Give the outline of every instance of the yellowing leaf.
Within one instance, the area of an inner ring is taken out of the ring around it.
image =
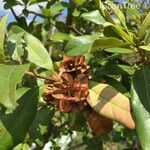
[[[132,129],[135,128],[135,124],[132,118],[130,111],[130,103],[129,99],[109,85],[107,84],[103,84],[101,83],[99,84],[95,82],[92,82],[91,85],[91,89],[89,90],[89,94],[90,98],[88,100],[89,105],[98,113],[102,115],[118,122],[126,126],[127,127]]]

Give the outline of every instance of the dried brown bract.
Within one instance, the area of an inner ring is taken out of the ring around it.
[[[71,57],[65,56],[60,66],[59,72],[57,78],[56,77],[52,77],[53,80],[51,81],[47,81],[46,79],[45,83],[47,84],[47,88],[44,94],[44,100],[50,105],[52,105],[59,109],[59,110],[63,112],[76,111],[83,109],[84,105],[86,105],[86,100],[88,96],[88,73],[87,68],[88,68],[85,63],[85,59],[84,56],[77,56]]]

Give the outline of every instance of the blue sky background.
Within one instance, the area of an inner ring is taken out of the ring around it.
[[[6,10],[4,8],[4,4],[3,0],[0,0],[0,17],[7,15],[8,19],[8,23],[9,23],[15,20],[15,19],[10,9]],[[30,6],[29,5],[28,10],[32,10],[32,11],[40,13],[40,10],[39,6],[35,4],[35,5]],[[21,6],[15,6],[14,8],[13,6],[14,12],[15,10],[16,15],[20,15],[22,12],[23,7]],[[28,18],[27,16],[27,21],[28,23],[32,20],[35,15],[33,14],[29,14]],[[36,17],[36,19],[38,22],[42,22],[43,21],[42,18],[38,17]],[[44,6],[47,4],[45,3],[39,3],[39,5]]]
[[[15,19],[12,13],[9,9],[7,10],[4,9],[4,4],[3,0],[0,0],[0,17],[3,17],[1,16],[7,15],[8,19],[8,23],[9,23],[15,20]],[[28,10],[32,10],[32,11],[40,13],[40,9],[38,5],[35,4],[35,5],[30,6],[29,5]],[[23,7],[21,6],[17,6],[13,7],[14,10],[17,15],[20,15],[22,12]],[[27,23],[28,23],[33,19],[34,15],[35,14],[30,14],[27,18]],[[66,8],[62,13],[61,19],[64,20],[65,15],[66,17],[67,12]],[[36,19],[37,22],[41,22],[43,21],[42,18],[38,17]],[[42,3],[39,3],[39,5],[44,6],[46,5],[46,2]],[[122,3],[126,0],[115,0],[121,3]],[[144,2],[150,3],[150,0],[142,0],[140,1],[146,1]],[[63,1],[67,1],[69,0],[65,0]],[[17,0],[20,1],[22,0]],[[136,1],[138,0],[134,0]]]
[[[5,8],[4,10],[4,4],[3,0],[0,0],[0,18],[3,16],[7,15],[8,19],[8,24],[11,22],[15,21],[15,19],[10,9],[6,10]],[[39,4],[32,5],[27,8],[29,11],[33,11],[39,13],[41,12],[39,6],[38,5],[42,6],[44,7],[46,6],[46,2],[41,2],[43,3],[37,3]],[[15,11],[16,15],[20,15],[22,13],[23,7],[21,6],[14,6],[13,9]],[[34,17],[36,15],[32,14],[28,14],[30,15],[25,19],[27,19],[27,23],[30,23]],[[61,15],[60,20],[64,20],[65,17],[67,13],[67,9],[64,9],[62,12],[62,17]],[[37,22],[42,22],[43,20],[42,18],[37,16],[36,19]],[[65,1],[69,1],[67,0],[62,0]],[[22,0],[17,0],[20,1]]]

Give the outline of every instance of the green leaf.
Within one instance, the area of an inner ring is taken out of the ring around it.
[[[116,47],[114,48],[108,48],[103,50],[111,53],[125,54],[128,54],[133,53],[133,50],[125,48]]]
[[[85,118],[82,113],[70,113],[69,116],[68,120],[69,118],[70,121],[70,128],[75,131],[82,131],[84,126],[86,125],[86,121]]]
[[[22,64],[22,60],[24,55],[24,50],[23,45],[24,39],[23,41],[24,32],[16,33],[14,33],[11,29],[8,34],[7,46],[8,52],[12,58],[14,60],[19,61],[20,64]]]
[[[149,29],[150,25],[150,11],[145,18],[142,24],[138,34],[140,40],[143,36],[144,36],[147,30]]]
[[[55,32],[51,37],[50,39],[55,42],[60,42],[67,41],[71,40],[71,35],[69,34],[64,33],[60,32]]]
[[[143,67],[143,68],[135,72],[135,74],[133,80],[134,89],[135,89],[141,101],[141,102],[148,111],[150,112],[150,98],[149,100],[150,96],[150,85],[149,87],[150,79],[149,75],[150,71],[150,68],[148,67]]]
[[[23,29],[17,26],[12,26],[11,30],[15,33],[19,33],[24,32],[24,38],[26,45],[26,49],[28,52],[28,60],[33,63],[34,63],[39,66],[43,68],[50,69],[48,70],[53,70],[53,66],[52,61],[46,49],[43,45],[37,38],[23,30]]]
[[[51,14],[50,9],[42,9],[42,14],[46,17],[50,17]]]
[[[3,55],[4,51],[4,41],[5,35],[6,25],[7,17],[3,17],[0,21],[0,51]]]
[[[10,0],[12,1],[8,0],[4,0],[5,4],[4,7],[5,9],[9,9],[18,4],[19,3],[15,0]]]
[[[95,0],[96,4],[97,5],[100,12],[104,19],[109,22],[113,24],[114,24],[114,22],[112,18],[108,12],[106,8],[101,0]]]
[[[28,150],[29,149],[29,145],[25,143],[22,143],[13,148],[13,150]]]
[[[124,65],[112,64],[109,63],[107,64],[106,65],[101,67],[96,70],[95,74],[98,75],[133,75],[135,71],[136,70],[132,67]]]
[[[122,36],[115,30],[117,29],[114,29],[114,27],[110,25],[106,25],[104,28],[103,32],[104,36],[108,37],[112,37],[117,38],[121,40],[122,39],[123,40]]]
[[[120,40],[119,39],[110,37],[111,38],[103,38],[95,40],[92,46],[92,48],[91,52],[94,52],[100,49],[103,49],[117,47],[123,46],[126,44]]]
[[[88,52],[91,48],[92,44],[82,44],[84,45],[80,45],[74,48],[67,52],[66,51],[66,55],[71,56],[77,56],[82,55]]]
[[[29,90],[31,89],[27,87],[20,87],[22,88],[18,88],[16,91],[16,95],[15,96],[16,100],[17,100]]]
[[[6,107],[10,109],[15,109],[15,108],[17,105],[15,95],[16,91],[16,87],[17,83],[19,83],[21,80],[23,76],[25,71],[29,69],[29,64],[25,65],[12,65],[14,66],[8,65],[4,65],[0,64],[0,103],[4,105]]]
[[[101,15],[98,10],[96,10],[94,11],[86,13],[84,13],[80,16],[82,17],[86,20],[92,22],[96,24],[100,24],[99,25],[104,23],[105,21]]]
[[[89,51],[91,48],[92,43],[97,39],[98,39],[98,36],[77,36],[79,37],[74,37],[73,39],[69,41],[65,47],[65,51],[67,55],[72,56],[78,55],[82,55]]]
[[[4,53],[3,55],[0,51],[0,64],[5,64],[5,58]]]
[[[138,12],[134,9],[127,7],[126,10],[127,15],[130,15],[128,16],[138,24],[142,23],[141,22],[140,13]]]
[[[0,136],[0,149],[2,150],[6,150],[10,149],[23,141],[26,135],[26,133],[33,120],[35,117],[35,116],[37,109],[38,100],[42,93],[42,90],[38,88],[33,88],[23,95],[19,100],[19,105],[14,112],[10,114],[5,114],[2,110],[0,113],[0,131],[1,129]]]
[[[113,31],[114,32],[115,32],[123,38],[124,40],[133,45],[135,45],[135,43],[134,43],[132,34],[128,32],[127,34],[122,28],[117,25],[115,25],[111,23],[105,23],[104,26],[106,27],[111,26],[111,28]]]
[[[147,150],[149,150],[150,146],[150,109],[150,85],[150,78],[149,73],[150,75],[150,69],[147,67],[145,67],[140,70],[137,71],[134,76],[133,79],[132,88],[131,86],[132,104],[133,112],[136,124],[136,129],[139,141],[141,145],[142,149]]]
[[[43,133],[41,133],[40,129],[41,130],[40,126],[41,127],[42,126],[47,128],[50,124],[51,122],[52,117],[53,117],[55,112],[54,109],[46,107],[47,106],[44,106],[38,110],[36,114],[36,116],[32,124],[29,129],[29,134],[31,138],[36,139],[41,139],[43,138],[42,134],[43,135]],[[46,132],[45,130],[44,134],[45,132]]]
[[[74,0],[74,2],[77,6],[81,6],[87,1],[85,0]]]
[[[142,46],[139,47],[142,49],[148,51],[150,51],[150,44]]]
[[[118,5],[117,5],[110,1],[107,2],[107,3],[111,8],[120,21],[127,31],[128,31],[126,24],[125,16],[124,15],[120,9],[119,9]]]
[[[106,79],[108,84],[112,86],[118,91],[122,93],[123,93],[123,94],[128,92],[127,88],[119,81],[116,79],[115,79],[112,77],[107,76],[107,77],[104,78]]]
[[[147,45],[148,44],[150,43],[150,29],[149,29],[145,37],[144,41]]]
[[[33,5],[38,3],[48,1],[46,0],[29,0],[29,5]]]
[[[58,13],[65,8],[63,5],[63,3],[57,2],[56,2],[50,7],[50,11],[51,15],[54,15]]]

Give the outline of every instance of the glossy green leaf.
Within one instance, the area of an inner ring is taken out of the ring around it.
[[[97,39],[98,39],[98,36],[77,36],[79,37],[74,37],[73,39],[69,41],[65,47],[65,51],[67,55],[72,56],[76,55],[80,55],[84,54],[90,50],[91,48],[92,43]]]
[[[149,29],[150,25],[150,11],[145,18],[143,22],[139,31],[139,39],[141,39],[145,34],[148,29]]]
[[[23,30],[23,29],[17,26],[14,26],[10,29],[15,33],[20,33],[24,32],[24,38],[26,45],[26,49],[28,52],[28,60],[43,68],[45,68],[51,70],[53,69],[52,61],[49,55],[49,54],[46,49],[43,45],[37,38]]]
[[[107,3],[113,11],[120,21],[125,28],[127,30],[128,30],[126,24],[125,16],[124,15],[120,9],[119,9],[118,5],[117,5],[110,1],[107,2]]]
[[[86,13],[84,13],[80,16],[82,17],[86,20],[92,22],[96,24],[100,24],[99,25],[104,23],[105,21],[101,15],[98,10],[96,10],[94,11]]]
[[[111,26],[112,30],[114,31],[124,39],[124,40],[133,45],[135,45],[134,41],[133,40],[132,34],[128,32],[127,34],[122,28],[117,25],[115,25],[111,23],[105,23],[105,25],[103,26],[108,27],[106,26]]]
[[[114,48],[108,48],[103,50],[111,53],[125,54],[128,54],[133,53],[133,50],[125,48],[116,47]]]
[[[7,17],[3,17],[0,21],[0,51],[3,55],[4,51],[4,41],[5,35],[6,25]]]
[[[131,86],[132,104],[133,112],[136,124],[136,129],[139,141],[143,150],[149,150],[150,146],[150,109],[150,85],[150,78],[149,73],[150,75],[150,69],[147,67],[145,67],[140,70],[137,71],[134,76],[133,79],[132,88]]]
[[[2,150],[6,150],[10,149],[23,141],[26,135],[26,133],[33,120],[35,117],[35,116],[37,109],[38,100],[41,95],[39,88],[33,88],[23,95],[19,100],[19,105],[13,113],[9,114],[5,114],[5,113],[1,111],[0,114],[0,131],[1,129],[0,136],[0,149]]]
[[[92,46],[92,48],[91,52],[94,52],[100,49],[104,49],[108,48],[119,47],[123,46],[126,44],[124,42],[116,38],[115,38],[109,37],[111,38],[103,38],[95,40]]]
[[[17,105],[15,95],[16,91],[16,87],[17,83],[19,83],[21,80],[23,76],[25,71],[29,69],[29,64],[25,65],[4,65],[0,64],[0,103],[4,105],[6,107],[10,109],[15,109],[15,108]]]

